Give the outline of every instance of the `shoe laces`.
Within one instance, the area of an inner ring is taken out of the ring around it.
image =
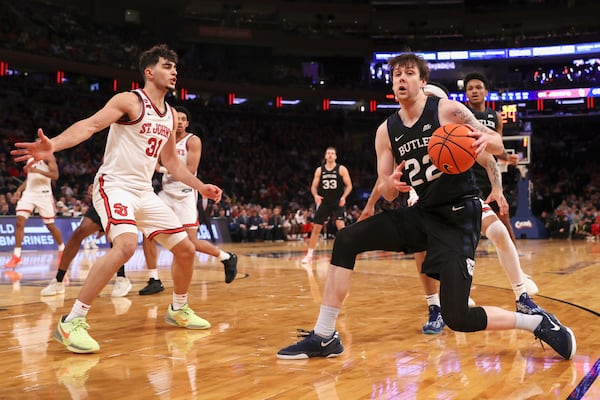
[[[89,329],[89,325],[84,318],[76,318],[70,321],[70,322],[72,326],[72,331],[77,331],[82,329],[85,330]]]
[[[183,313],[187,316],[191,316],[194,315],[194,311],[186,304],[177,310],[174,310],[175,313],[179,313],[179,312]]]

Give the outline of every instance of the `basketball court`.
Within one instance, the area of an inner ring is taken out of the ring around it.
[[[159,274],[167,290],[157,295],[139,296],[137,291],[146,285],[147,275],[141,247],[126,265],[126,273],[135,285],[127,297],[111,298],[112,282],[104,290],[89,312],[90,333],[102,346],[97,354],[72,354],[51,337],[61,315],[68,313],[95,258],[107,250],[81,250],[72,266],[65,295],[41,298],[40,290],[56,275],[56,253],[52,251],[23,252],[23,263],[14,270],[2,269],[0,289],[0,348],[4,374],[0,398],[84,399],[89,398],[166,399],[519,399],[600,399],[600,383],[595,379],[600,371],[600,284],[597,278],[600,250],[599,242],[543,240],[519,240],[518,246],[524,271],[531,275],[541,290],[534,301],[557,315],[577,335],[577,353],[572,361],[564,361],[549,346],[543,346],[527,331],[460,333],[446,329],[439,335],[422,335],[421,328],[427,317],[427,307],[411,255],[370,251],[360,256],[354,275],[352,287],[337,324],[346,351],[338,358],[291,361],[276,359],[276,351],[296,341],[296,328],[312,329],[317,317],[332,241],[320,241],[310,268],[300,264],[307,242],[224,244],[223,249],[239,254],[239,275],[233,283],[226,285],[221,262],[199,253],[190,294],[190,307],[213,324],[209,330],[193,331],[166,325],[163,317],[171,300],[170,253],[164,250],[159,253]],[[472,297],[479,303],[514,309],[514,296],[490,242],[483,239],[478,250]],[[2,266],[10,257],[9,251],[0,254]]]

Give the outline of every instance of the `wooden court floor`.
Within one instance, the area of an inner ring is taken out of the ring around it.
[[[535,301],[557,315],[577,335],[577,354],[572,361],[564,361],[549,348],[543,348],[529,331],[459,333],[446,329],[439,335],[424,335],[419,331],[427,316],[427,308],[411,256],[379,252],[364,253],[357,263],[350,293],[337,323],[346,352],[339,358],[286,361],[276,359],[277,350],[296,341],[296,328],[312,329],[317,315],[332,241],[320,241],[312,267],[304,268],[300,263],[306,242],[225,244],[221,247],[239,254],[239,276],[231,285],[224,284],[222,265],[211,257],[199,253],[189,305],[213,324],[207,331],[192,331],[165,325],[164,314],[171,299],[170,253],[162,250],[159,257],[159,272],[167,290],[157,295],[139,296],[137,291],[144,286],[147,277],[141,249],[125,267],[134,287],[127,297],[111,298],[112,282],[94,303],[88,317],[91,335],[101,344],[97,354],[75,355],[51,338],[59,316],[68,313],[94,260],[106,250],[80,251],[70,270],[68,287],[65,295],[41,298],[40,291],[55,274],[57,255],[53,252],[24,252],[23,264],[13,270],[0,268],[0,364],[4,372],[0,384],[0,399],[308,399],[329,400],[366,399],[600,399],[600,379],[594,380],[600,369],[600,243],[583,241],[519,240],[522,268],[533,277],[541,290]],[[472,297],[479,303],[514,309],[514,297],[504,272],[500,268],[493,247],[484,239],[479,248]],[[11,254],[0,252],[0,265],[4,265]]]

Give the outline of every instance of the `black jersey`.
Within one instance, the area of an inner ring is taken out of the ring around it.
[[[396,163],[405,162],[405,168],[403,174],[407,176],[410,184],[415,190],[419,196],[418,207],[432,207],[450,203],[458,199],[470,196],[477,196],[478,192],[473,174],[470,170],[462,174],[451,175],[443,173],[436,168],[430,160],[427,149],[428,143],[432,133],[440,126],[438,115],[439,98],[428,96],[423,112],[417,122],[410,128],[406,127],[402,122],[397,111],[387,119],[389,138]]]
[[[486,169],[476,162],[473,168],[477,185],[479,187],[481,196],[485,199],[491,193],[491,184]],[[497,132],[498,122],[498,118],[497,114],[493,109],[486,107],[485,111],[477,111],[470,109],[477,120],[483,125]]]
[[[339,172],[340,164],[336,164],[333,169],[327,170],[324,162],[321,166],[321,173],[319,185],[317,191],[319,195],[323,197],[322,203],[327,204],[337,204],[342,196],[343,195],[345,186],[343,180]]]

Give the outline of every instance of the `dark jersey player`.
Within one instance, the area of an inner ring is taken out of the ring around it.
[[[473,127],[474,146],[478,156],[487,151],[492,154],[501,154],[504,150],[500,134],[483,126],[464,105],[455,101],[425,96],[423,89],[427,82],[429,71],[426,61],[416,54],[406,53],[392,58],[389,63],[394,94],[401,108],[378,127],[375,140],[379,190],[386,200],[393,200],[402,192],[408,192],[412,186],[421,199],[414,207],[400,208],[380,213],[348,227],[339,232],[334,243],[330,264],[325,283],[319,316],[313,330],[307,333],[303,340],[282,349],[277,353],[277,358],[290,359],[339,356],[345,351],[335,327],[338,315],[348,293],[357,255],[365,251],[380,250],[403,252],[427,251],[423,266],[423,272],[440,280],[440,298],[443,319],[451,329],[466,332],[485,330],[525,329],[532,332],[566,359],[572,358],[576,349],[575,337],[570,329],[563,325],[551,314],[540,308],[513,312],[494,306],[468,307],[468,300],[475,264],[475,250],[479,241],[482,207],[472,171],[457,175],[443,174],[431,164],[427,151],[428,140],[434,130],[440,126],[451,123],[468,124]],[[408,184],[401,179],[405,173],[408,177]]]
[[[344,166],[336,162],[337,158],[336,148],[332,147],[327,147],[325,154],[325,159],[321,166],[316,168],[311,186],[311,190],[316,204],[316,210],[313,223],[313,227],[308,247],[307,253],[302,260],[302,264],[309,264],[312,260],[313,252],[316,247],[318,239],[324,223],[329,217],[333,217],[338,231],[344,228],[345,224],[344,219],[344,207],[346,203],[346,199],[352,190],[352,183],[348,169]]]

